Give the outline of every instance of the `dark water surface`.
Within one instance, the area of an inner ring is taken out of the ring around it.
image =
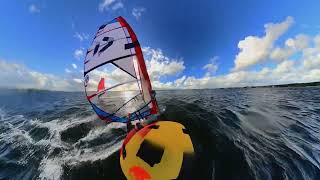
[[[200,155],[198,168],[193,171],[198,174],[199,179],[278,179],[320,179],[320,88],[270,88],[246,89],[193,90],[157,91],[158,102],[163,113],[161,118],[180,122],[189,128],[197,151]],[[48,92],[42,92],[19,90],[0,90],[0,179],[123,179],[119,163],[119,155],[118,151],[126,134],[126,126],[119,124],[106,124],[97,119],[93,111],[82,93]]]

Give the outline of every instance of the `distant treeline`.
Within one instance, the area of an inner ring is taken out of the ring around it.
[[[301,87],[316,86],[320,86],[320,82],[311,82],[307,83],[297,83],[285,84],[275,85],[259,86],[247,86],[243,88],[258,88],[273,87]]]

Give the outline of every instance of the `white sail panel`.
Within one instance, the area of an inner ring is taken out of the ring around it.
[[[114,22],[106,25],[101,26],[96,35],[97,36],[101,35],[102,34],[111,30],[118,29],[116,28],[120,28],[122,27],[120,23],[118,22]]]
[[[127,57],[129,58],[124,58],[113,62],[116,66],[128,73],[132,76],[136,78],[137,77],[136,74],[134,67],[133,61],[132,58],[134,57]]]
[[[132,54],[130,49],[125,49],[124,45],[128,43],[127,39],[121,39],[117,41],[114,41],[110,47],[101,53],[99,52],[104,46],[99,47],[96,53],[92,50],[88,53],[86,59],[85,72],[87,72],[91,70],[100,65],[110,61],[113,60],[123,57],[126,57]]]
[[[117,40],[129,37],[129,36],[126,35],[124,30],[121,28],[117,28],[119,29],[112,30],[101,35],[96,37],[94,40],[93,44],[92,45],[89,49],[94,49],[96,44],[99,43],[106,43],[102,40],[106,37],[109,37],[113,39],[113,41],[117,41]]]

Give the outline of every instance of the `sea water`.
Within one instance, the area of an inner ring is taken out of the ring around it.
[[[320,179],[320,87],[306,87],[304,88],[244,88],[205,90],[185,90],[157,91],[157,98],[161,113],[161,119],[177,121],[183,124],[190,130],[196,151],[200,152],[199,166],[194,171],[200,179],[297,179]],[[126,134],[126,125],[114,123],[107,124],[98,119],[87,101],[83,92],[59,92],[28,90],[11,90],[5,89],[0,91],[0,179],[124,179],[119,163],[119,149]]]

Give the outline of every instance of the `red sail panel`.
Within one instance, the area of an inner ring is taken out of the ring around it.
[[[97,90],[98,92],[104,90],[105,88],[105,82],[104,78],[101,78],[99,83],[98,86]]]

